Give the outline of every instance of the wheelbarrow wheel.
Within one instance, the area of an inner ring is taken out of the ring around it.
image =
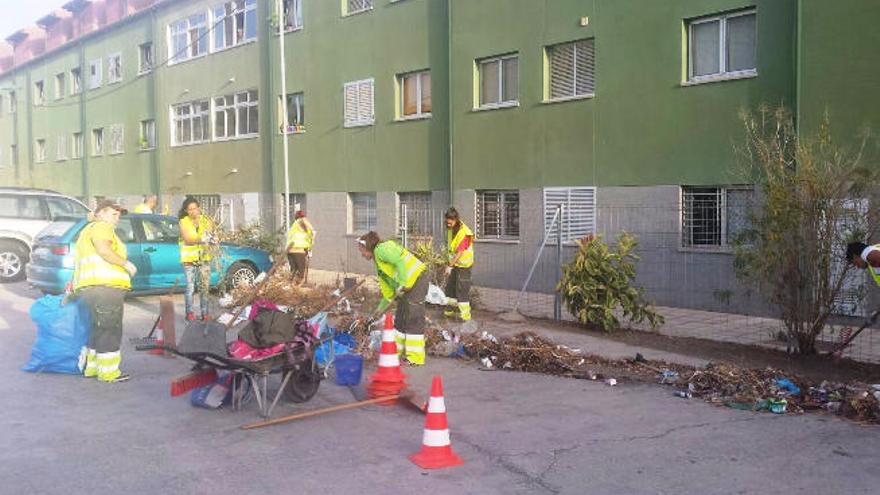
[[[284,395],[287,400],[294,403],[301,403],[306,402],[312,398],[316,393],[320,384],[320,375],[313,369],[310,362],[302,365],[295,369],[290,370],[291,375],[284,391]]]

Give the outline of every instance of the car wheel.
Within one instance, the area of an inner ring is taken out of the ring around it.
[[[227,284],[230,289],[234,289],[253,285],[258,273],[252,266],[244,262],[239,261],[234,263],[229,269],[227,273]]]
[[[0,241],[0,283],[5,283],[19,281],[26,276],[25,267],[28,257],[27,250],[19,243],[7,241]]]

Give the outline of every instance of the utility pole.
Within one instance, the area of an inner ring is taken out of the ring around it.
[[[283,4],[283,0],[277,0],[276,7],[280,60],[281,97],[282,101],[282,136],[283,156],[285,187],[285,210],[284,214],[285,222],[284,230],[288,229],[291,225],[290,216],[290,186],[289,163],[289,151],[288,136],[287,132],[289,124],[287,105],[286,66],[284,31],[285,24],[284,19]]]

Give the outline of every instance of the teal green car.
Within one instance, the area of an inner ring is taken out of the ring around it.
[[[182,291],[185,286],[184,272],[179,257],[179,230],[177,217],[148,214],[128,214],[121,217],[115,232],[126,245],[129,259],[137,268],[137,273],[132,280],[132,293],[137,294],[164,293],[175,287]],[[87,222],[83,217],[63,217],[56,219],[36,236],[27,268],[27,280],[31,285],[45,293],[56,294],[64,291],[73,274],[76,239]],[[272,261],[267,251],[249,247],[221,243],[219,247],[220,253],[212,263],[211,287],[223,284],[227,287],[236,287],[243,284],[251,284],[260,272],[269,271]]]

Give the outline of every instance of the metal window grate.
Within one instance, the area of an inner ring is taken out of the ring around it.
[[[375,229],[377,222],[376,193],[350,193],[351,213],[351,233],[364,233]]]
[[[682,187],[682,246],[687,247],[728,247],[748,225],[748,212],[755,194],[751,188],[743,187],[724,188],[712,187]]]
[[[430,192],[403,192],[398,194],[398,229],[402,237],[407,237],[416,236],[427,237],[433,235],[433,210]]]
[[[482,238],[515,239],[519,237],[519,192],[515,190],[492,190],[490,191],[477,191],[476,201],[477,211],[476,219],[477,235]]]
[[[219,220],[222,208],[221,200],[221,196],[217,194],[192,194],[191,197],[198,201],[201,212],[216,220]]]
[[[549,241],[553,242],[557,239],[558,225],[562,225],[562,242],[571,242],[596,232],[596,189],[592,187],[579,187],[577,188],[544,188],[544,229]],[[561,222],[552,224],[556,209],[560,204],[564,206]]]
[[[373,8],[373,0],[347,0],[347,14],[355,13],[367,10]]]

